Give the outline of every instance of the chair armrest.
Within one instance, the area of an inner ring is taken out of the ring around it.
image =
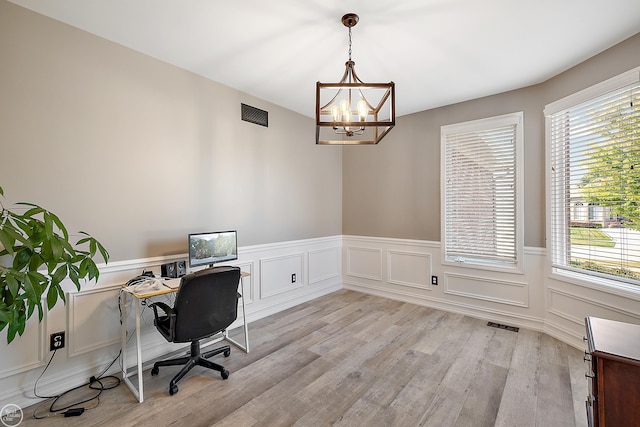
[[[164,332],[169,335],[165,337],[171,342],[173,342],[175,335],[175,324],[176,314],[174,310],[164,302],[157,302],[149,305],[153,308],[155,318],[154,323],[159,330],[165,330],[165,326],[160,327],[161,320],[158,313],[158,307],[164,312],[166,316],[162,316],[169,320],[168,330]]]
[[[149,305],[149,306],[153,308],[155,318],[158,319],[158,314],[157,307],[159,307],[164,313],[165,314],[171,318],[171,317],[175,317],[175,313],[173,309],[165,303],[163,302],[156,302]]]

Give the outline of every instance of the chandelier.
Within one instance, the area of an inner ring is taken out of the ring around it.
[[[349,13],[342,16],[342,24],[348,28],[349,34],[349,41],[348,60],[345,64],[346,69],[339,83],[316,83],[316,144],[350,145],[367,144],[376,144],[395,126],[395,86],[393,82],[385,83],[364,83],[357,75],[354,69],[355,62],[351,58],[351,30],[358,22],[359,18],[357,14]]]

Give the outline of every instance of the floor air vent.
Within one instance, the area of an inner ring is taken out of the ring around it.
[[[245,121],[263,126],[268,127],[268,112],[248,105],[241,103],[241,117],[243,121]]]
[[[510,326],[497,323],[493,322],[488,322],[488,326],[497,328],[502,329],[508,330],[514,332],[518,332],[520,328],[516,327]]]

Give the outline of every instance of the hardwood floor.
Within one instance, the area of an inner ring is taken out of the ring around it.
[[[544,334],[522,329],[518,332],[488,327],[486,321],[355,292],[342,290],[250,324],[251,353],[247,354],[232,348],[231,357],[216,356],[212,360],[221,362],[231,373],[229,380],[222,381],[217,373],[197,367],[179,383],[180,391],[174,396],[168,395],[168,383],[179,368],[161,368],[160,375],[153,377],[145,370],[145,402],[139,405],[125,385],[104,392],[97,407],[76,418],[31,419],[35,407],[25,409],[24,426],[98,426],[173,425],[204,426],[475,426],[585,426],[584,401],[587,390],[582,352]]]

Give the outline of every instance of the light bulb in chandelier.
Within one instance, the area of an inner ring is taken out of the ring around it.
[[[352,118],[356,113],[358,118],[356,123],[366,122],[369,111],[366,100],[361,99],[357,102],[355,110],[352,110],[350,103],[347,99],[343,99],[337,105],[333,105],[330,109],[334,124],[333,128],[336,134],[342,134],[350,136],[357,135],[361,135],[364,131],[364,127],[360,126],[355,127],[344,124],[346,123],[352,123]],[[341,126],[337,125],[342,122]]]

